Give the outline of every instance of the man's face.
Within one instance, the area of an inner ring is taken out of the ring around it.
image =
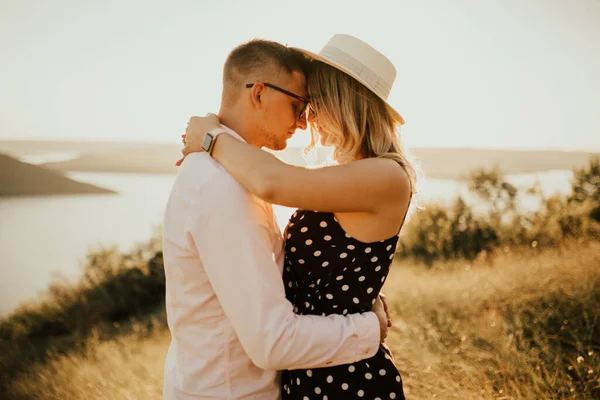
[[[301,117],[299,115],[304,105],[302,101],[280,91],[267,86],[263,97],[264,105],[263,117],[260,123],[261,134],[263,141],[263,146],[273,150],[284,150],[287,146],[287,140],[290,139],[298,128],[303,130],[307,128],[306,114]],[[281,74],[279,79],[268,82],[269,83],[303,98],[307,98],[306,85],[306,79],[303,73],[295,71],[291,74]]]

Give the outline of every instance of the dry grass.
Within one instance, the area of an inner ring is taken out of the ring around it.
[[[561,398],[590,399],[600,395],[600,257],[600,244],[592,243],[583,248],[569,246],[564,249],[546,250],[541,253],[502,254],[490,261],[443,263],[430,272],[403,261],[394,269],[384,289],[392,299],[395,321],[389,343],[403,376],[408,398],[475,399],[550,399]]]
[[[404,380],[407,397],[411,399],[553,399],[558,398],[591,399],[600,393],[600,350],[596,334],[600,332],[600,243],[589,243],[583,246],[497,256],[491,261],[483,259],[470,263],[456,262],[436,265],[430,270],[403,260],[396,265],[384,288],[394,312],[394,324],[389,341]],[[63,356],[22,374],[11,382],[9,395],[4,398],[59,399],[157,399],[161,397],[162,371],[169,338],[168,331],[159,331],[142,340],[130,335],[107,343],[92,338],[85,354]]]
[[[102,399],[161,399],[164,361],[170,338],[168,331],[164,331],[139,340],[136,336],[130,336],[107,342],[100,342],[92,337],[85,354],[63,356],[44,365],[40,365],[17,378],[10,387],[10,398],[21,399],[50,399],[73,400],[85,399],[89,400]]]

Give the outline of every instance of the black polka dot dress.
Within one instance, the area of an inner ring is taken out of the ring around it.
[[[284,232],[286,256],[283,277],[287,297],[292,303],[297,314],[321,315],[363,313],[371,310],[386,279],[396,248],[398,236],[374,243],[364,243],[348,235],[339,224],[333,213],[298,210],[291,218]],[[404,399],[401,377],[386,347],[381,346],[375,356],[355,363],[325,368],[283,371],[281,377],[282,399],[391,399]]]

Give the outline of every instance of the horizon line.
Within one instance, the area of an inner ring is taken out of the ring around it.
[[[179,141],[152,140],[141,140],[133,138],[121,139],[112,139],[104,140],[96,138],[84,138],[80,139],[64,138],[41,139],[39,138],[11,138],[13,137],[4,138],[0,137],[0,142],[53,142],[76,143],[109,143],[122,144],[126,143],[139,144],[168,145],[172,145],[179,144]],[[412,146],[407,149],[441,149],[464,150],[486,150],[509,151],[553,151],[572,152],[595,153],[600,153],[600,148],[559,147],[516,147],[504,146],[500,147],[454,146]],[[286,149],[303,149],[307,146],[292,146],[287,147]],[[327,148],[318,144],[316,148]]]

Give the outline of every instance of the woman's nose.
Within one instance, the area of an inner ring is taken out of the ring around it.
[[[307,118],[306,114],[304,114],[297,119],[296,125],[298,129],[305,130],[307,127]]]

